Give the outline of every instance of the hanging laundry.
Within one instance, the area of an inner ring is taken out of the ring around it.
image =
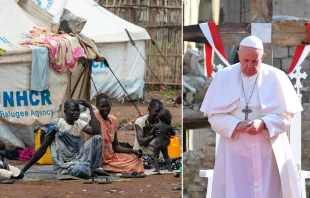
[[[56,34],[49,31],[43,28],[37,27],[32,28],[29,33],[30,39],[25,39],[27,40],[20,41],[20,44],[25,45],[29,45],[44,46],[48,48],[49,62],[49,67],[54,67],[57,72],[62,72],[67,68],[72,72],[75,68],[77,64],[79,58],[85,56],[84,50],[79,44],[78,39],[67,34]]]

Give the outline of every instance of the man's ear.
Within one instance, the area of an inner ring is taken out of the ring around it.
[[[264,58],[265,58],[266,54],[267,53],[263,53],[261,59],[262,62]]]

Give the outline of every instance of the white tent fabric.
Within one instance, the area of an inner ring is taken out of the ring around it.
[[[126,28],[130,33],[134,41],[135,40],[146,40],[150,39],[149,35],[145,29],[135,25],[129,22],[124,20],[105,9],[92,0],[55,0],[50,4],[50,8],[46,10],[55,17],[55,21],[58,22],[59,18],[62,13],[63,8],[67,8],[69,10],[74,14],[80,17],[87,19],[87,22],[81,33],[93,39],[97,43],[105,43],[129,41],[129,39],[125,31]],[[43,5],[44,0],[42,0],[42,5]],[[34,0],[38,2],[40,0]]]
[[[0,12],[2,17],[0,17],[0,22],[1,26],[0,31],[0,36],[2,37],[1,41],[8,44],[8,42],[12,43],[13,44],[19,44],[21,33],[27,33],[33,26],[37,26],[23,13],[21,9],[16,3],[16,2],[11,0],[7,1],[5,0],[1,0],[0,3]],[[4,48],[4,46],[1,47]]]
[[[125,30],[127,29],[143,57],[145,57],[145,41],[151,38],[145,29],[128,22],[115,15],[97,4],[94,0],[56,0],[52,1],[48,0],[33,0],[35,2],[54,16],[54,21],[57,23],[64,7],[77,16],[87,19],[87,22],[81,33],[94,40],[100,51],[108,61],[112,70],[126,89],[127,93],[133,98],[141,98],[143,95],[144,81],[145,65],[144,61],[135,48],[131,45],[130,40]],[[122,98],[126,96],[125,93],[117,81],[108,68],[99,68],[95,62],[92,76],[95,80],[95,82],[98,92],[103,92],[114,98]],[[92,84],[91,97],[92,99],[97,93]]]
[[[137,52],[135,48],[128,42],[122,42],[120,43],[111,43],[101,44],[97,45],[105,57],[112,57],[116,55],[118,56],[115,58],[108,59],[111,68],[115,75],[122,84],[125,89],[132,99],[140,98],[143,96],[144,82],[144,63],[143,59],[139,56],[137,56]],[[92,62],[92,76],[96,84],[98,91],[104,89],[106,90],[105,93],[116,98],[120,98],[124,97],[124,92],[121,88],[116,79],[108,68],[102,63]],[[145,43],[141,41],[136,42],[136,46],[140,52],[145,52]],[[96,95],[96,93],[93,84],[92,85],[91,99]],[[117,58],[122,57],[124,58]]]
[[[6,143],[7,149],[14,149],[17,147],[33,146],[34,142],[34,137],[33,133],[34,127],[45,124],[53,119],[58,117],[62,114],[61,107],[63,103],[68,97],[69,93],[70,77],[69,73],[58,73],[51,68],[49,89],[41,92],[33,91],[29,91],[30,84],[32,53],[31,49],[26,46],[19,45],[19,41],[22,33],[28,33],[36,24],[29,19],[14,0],[0,0],[0,47],[8,50],[0,56],[0,68],[1,72],[0,91],[0,139]]]
[[[42,27],[48,29],[50,29],[52,24],[53,18],[53,16],[45,10],[37,5],[36,3],[31,0],[16,0],[14,1],[18,1],[18,5],[22,8],[27,17],[37,25],[37,26]]]

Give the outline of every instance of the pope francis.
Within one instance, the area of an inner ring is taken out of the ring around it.
[[[263,45],[260,39],[254,36],[250,36],[245,38],[241,41],[238,54],[240,62],[217,72],[205,96],[201,109],[207,116],[213,130],[220,135],[220,137],[214,170],[212,193],[212,198],[299,198],[300,194],[298,190],[291,150],[286,132],[289,128],[294,114],[303,110],[292,85],[286,74],[277,68],[261,63],[266,54],[263,52]]]

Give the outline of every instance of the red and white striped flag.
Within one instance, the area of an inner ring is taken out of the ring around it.
[[[307,26],[308,32],[308,45],[303,45],[297,46],[292,62],[287,72],[287,74],[290,74],[293,70],[294,72],[295,67],[300,65],[304,60],[306,58],[310,51],[310,22],[306,22],[305,25]]]
[[[215,22],[207,22],[209,23],[205,23],[199,24],[200,28],[202,32],[205,36],[209,43],[210,44],[205,44],[204,48],[205,68],[205,72],[206,76],[211,77],[212,71],[212,61],[213,63],[212,54],[212,50],[215,50],[216,53],[223,62],[228,66],[230,65],[227,60],[226,54],[223,45],[217,28]]]

